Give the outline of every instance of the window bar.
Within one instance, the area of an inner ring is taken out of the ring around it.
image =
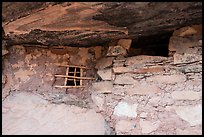
[[[80,77],[83,77],[83,70],[84,69],[80,68]],[[80,79],[80,86],[82,86],[82,79]]]
[[[75,66],[74,73],[74,77],[76,77],[76,68]],[[77,86],[76,83],[76,78],[74,78],[74,85]]]
[[[81,77],[71,76],[59,75],[55,75],[55,77],[65,77],[73,79],[71,80],[76,79],[82,79],[91,80],[95,80],[95,78],[89,77]]]
[[[66,87],[67,83],[68,77],[65,77],[64,87],[65,85]],[[66,70],[66,76],[68,76],[69,71],[69,67],[67,67]]]

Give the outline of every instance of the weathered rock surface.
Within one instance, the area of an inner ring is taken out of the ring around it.
[[[25,135],[45,135],[43,134],[52,135],[73,135],[71,134],[80,135],[88,135],[92,134],[93,135],[97,134],[101,135],[108,134],[110,133],[106,133],[106,124],[104,119],[101,115],[96,113],[93,109],[83,109],[79,107],[66,105],[62,104],[58,105],[52,104],[34,94],[25,92],[15,93],[7,98],[3,103],[2,110],[3,123],[2,132],[3,135],[20,135],[18,134]]]
[[[202,2],[187,2],[181,3],[174,2],[170,3],[156,2],[136,2],[132,3],[126,2],[57,2],[31,2],[21,3],[3,2],[2,15],[3,26],[6,35],[9,33],[10,43],[17,44],[31,44],[54,45],[86,46],[103,44],[113,40],[124,39],[135,37],[140,37],[158,34],[162,34],[180,27],[185,25],[198,24],[202,23]]]

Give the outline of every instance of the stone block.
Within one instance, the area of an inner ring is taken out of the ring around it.
[[[158,62],[156,63],[165,61],[169,58],[165,57],[155,56],[139,55],[140,56],[128,57],[126,60],[125,65],[128,66],[134,66],[134,68],[139,68],[147,66],[144,64],[148,63],[151,63]]]
[[[127,50],[129,50],[131,46],[132,40],[130,39],[121,39],[117,42],[119,43],[117,44],[121,46]]]
[[[156,73],[165,71],[165,68],[162,66],[151,66],[153,67],[149,67],[139,68],[135,70],[134,69],[134,73]]]
[[[198,100],[202,98],[202,96],[201,92],[189,91],[175,91],[171,94],[173,99],[176,100]]]
[[[181,54],[188,52],[186,51],[190,49],[188,48],[197,47],[201,46],[201,44],[199,42],[200,39],[203,39],[200,37],[192,36],[186,37],[172,36],[169,41],[169,46],[168,44],[169,51],[173,52],[177,51],[175,52]]]
[[[133,121],[121,120],[117,122],[115,128],[117,134],[121,133],[125,133],[132,132],[130,131],[136,127],[136,125]]]
[[[136,95],[146,95],[154,93],[159,93],[163,91],[155,85],[147,85],[135,84],[133,85],[127,85],[123,88],[126,88],[124,89],[126,94],[131,96]]]
[[[202,55],[194,54],[186,54],[184,53],[183,55],[175,53],[173,56],[174,58],[174,64],[189,63],[197,61],[202,61]]]
[[[113,86],[113,82],[109,81],[102,81],[100,82],[92,83],[92,86],[93,90],[99,93],[112,93]]]
[[[150,77],[147,78],[146,81],[150,82],[167,84],[174,84],[184,82],[186,81],[186,76],[184,75],[173,74],[171,75],[158,75]]]
[[[152,132],[153,131],[157,130],[159,127],[161,123],[159,120],[154,122],[152,122],[144,120],[141,119],[140,122],[140,126],[142,129],[142,133],[147,134]]]
[[[116,76],[114,83],[115,84],[124,84],[122,85],[127,84],[138,84],[138,81],[133,78],[132,75],[133,74],[127,73],[123,74],[117,75]]]
[[[114,57],[104,57],[106,58],[101,58],[101,59],[97,61],[95,68],[98,69],[104,69],[112,66]]]
[[[128,67],[124,67],[122,66],[120,67],[116,66],[118,67],[113,67],[113,71],[115,74],[128,73],[133,72],[132,68]]]
[[[127,50],[123,47],[119,45],[115,45],[117,46],[110,46],[107,53],[107,56],[116,56],[123,55],[123,56],[127,55]]]
[[[101,69],[103,70],[98,70],[97,73],[103,80],[112,80],[112,69]]]
[[[188,26],[187,27],[183,27],[179,29],[174,31],[173,34],[173,36],[178,36],[182,37],[191,35],[195,35],[197,32],[197,30],[192,27]]]

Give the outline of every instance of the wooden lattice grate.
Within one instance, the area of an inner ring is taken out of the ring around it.
[[[62,67],[66,67],[66,74],[64,75],[55,75],[55,77],[60,77],[65,79],[64,84],[65,85],[57,85],[54,87],[61,88],[77,88],[86,87],[84,86],[83,85],[83,80],[93,80],[96,78],[88,77],[83,77],[84,68],[85,69],[90,69],[88,68],[83,66],[67,65],[59,65]]]

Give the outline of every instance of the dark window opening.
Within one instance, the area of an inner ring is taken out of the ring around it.
[[[68,78],[67,81],[66,86],[81,86],[81,84],[79,83],[81,83],[79,79],[75,78],[78,77],[82,77],[81,74],[81,69],[77,67],[69,67],[68,70],[68,76],[73,76],[73,78]]]
[[[168,44],[169,46],[169,40],[172,35],[173,32],[165,32],[167,33],[159,34],[160,35],[144,36],[140,37],[136,40],[133,40],[131,46],[130,50],[129,51],[128,56],[146,55],[155,56],[161,56],[168,57],[169,55]]]
[[[71,80],[67,80],[67,84],[65,85],[70,86],[75,86],[74,79],[69,79]]]
[[[55,77],[59,77],[64,78],[64,85],[55,85],[55,87],[60,88],[82,88],[86,86],[83,86],[83,80],[95,80],[95,78],[89,77],[84,77],[83,75],[84,69],[90,69],[83,66],[67,65],[59,65],[62,67],[66,67],[66,71],[65,75],[55,75]]]

